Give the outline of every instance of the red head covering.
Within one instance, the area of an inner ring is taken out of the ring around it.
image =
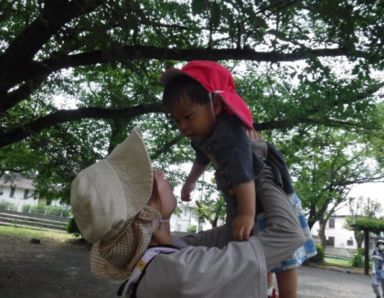
[[[175,68],[171,68],[165,71],[159,81],[164,85],[168,83],[173,78],[179,75],[186,75],[197,81],[210,93],[214,93],[220,95],[226,107],[226,112],[233,113],[246,125],[247,128],[253,129],[253,121],[251,112],[244,101],[236,92],[234,80],[228,69],[217,63],[212,61],[199,60],[195,60],[188,63],[180,69]]]

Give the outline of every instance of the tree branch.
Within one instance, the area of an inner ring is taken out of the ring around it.
[[[0,147],[6,146],[31,136],[45,129],[64,122],[71,122],[89,118],[98,119],[126,118],[127,120],[136,116],[156,112],[164,112],[163,104],[157,103],[146,105],[141,105],[133,107],[120,109],[110,109],[94,107],[82,108],[75,110],[59,110],[46,116],[40,118],[32,122],[15,128],[0,135]]]
[[[23,68],[25,63],[30,63],[35,55],[42,47],[64,24],[81,15],[84,15],[95,9],[105,1],[99,0],[84,0],[68,1],[58,0],[56,1],[48,1],[41,13],[31,25],[27,26],[21,34],[15,38],[4,53],[0,57],[0,85],[0,89],[7,89],[24,80],[18,79],[21,66]]]

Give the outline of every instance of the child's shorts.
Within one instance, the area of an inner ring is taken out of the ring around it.
[[[272,272],[279,272],[294,268],[301,266],[304,261],[317,254],[316,248],[306,219],[302,208],[300,200],[296,193],[290,195],[291,201],[297,214],[299,222],[304,234],[305,241],[303,246],[297,249],[292,257],[286,260],[282,261],[280,265],[272,270]],[[264,230],[267,225],[267,219],[264,213],[262,213],[257,216],[257,225],[259,230]]]

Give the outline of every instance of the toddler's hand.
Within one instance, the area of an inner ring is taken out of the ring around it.
[[[235,218],[232,224],[232,230],[234,239],[240,241],[244,240],[248,240],[250,235],[251,235],[252,229],[254,225],[254,217],[247,215],[240,214],[235,217]]]
[[[190,195],[193,190],[195,186],[195,183],[186,182],[183,186],[181,190],[181,197],[182,201],[186,201],[187,202],[191,201]]]

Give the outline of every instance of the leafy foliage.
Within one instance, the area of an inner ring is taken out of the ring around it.
[[[350,227],[355,230],[368,230],[379,235],[381,233],[380,232],[384,231],[384,220],[382,219],[373,218],[369,217],[347,217],[347,222]]]
[[[317,254],[309,259],[309,262],[318,263],[324,263],[324,259],[325,253],[324,247],[317,243],[315,243]]]
[[[183,180],[185,174],[177,167],[193,159],[193,154],[185,138],[180,137],[161,104],[161,86],[157,80],[164,69],[192,59],[218,60],[235,72],[239,92],[246,100],[254,114],[255,126],[284,153],[292,169],[298,191],[313,223],[324,215],[329,216],[337,205],[343,202],[351,184],[379,178],[378,168],[383,165],[383,110],[382,106],[384,51],[382,35],[384,6],[380,1],[271,1],[230,0],[222,1],[158,1],[140,0],[134,1],[68,0],[32,1],[1,1],[0,7],[0,174],[10,171],[37,178],[38,192],[45,197],[68,200],[70,182],[79,170],[106,156],[128,133],[134,125],[140,126],[155,165],[165,170],[175,185]],[[366,164],[366,157],[378,159],[379,166],[372,172]],[[363,148],[346,155],[345,150],[357,143],[363,144]]]
[[[363,216],[377,218],[379,213],[382,211],[382,206],[380,203],[373,200],[369,198],[365,200],[363,197],[355,198],[350,199],[349,205],[350,213],[354,219],[357,216]],[[362,245],[364,238],[364,230],[354,229],[353,230],[356,241],[358,249],[362,247]],[[347,228],[349,228],[349,224],[347,223]],[[349,218],[348,222],[352,222]]]
[[[352,256],[351,263],[352,266],[355,267],[360,268],[364,266],[364,249],[359,248],[361,249],[357,249],[356,253]]]

